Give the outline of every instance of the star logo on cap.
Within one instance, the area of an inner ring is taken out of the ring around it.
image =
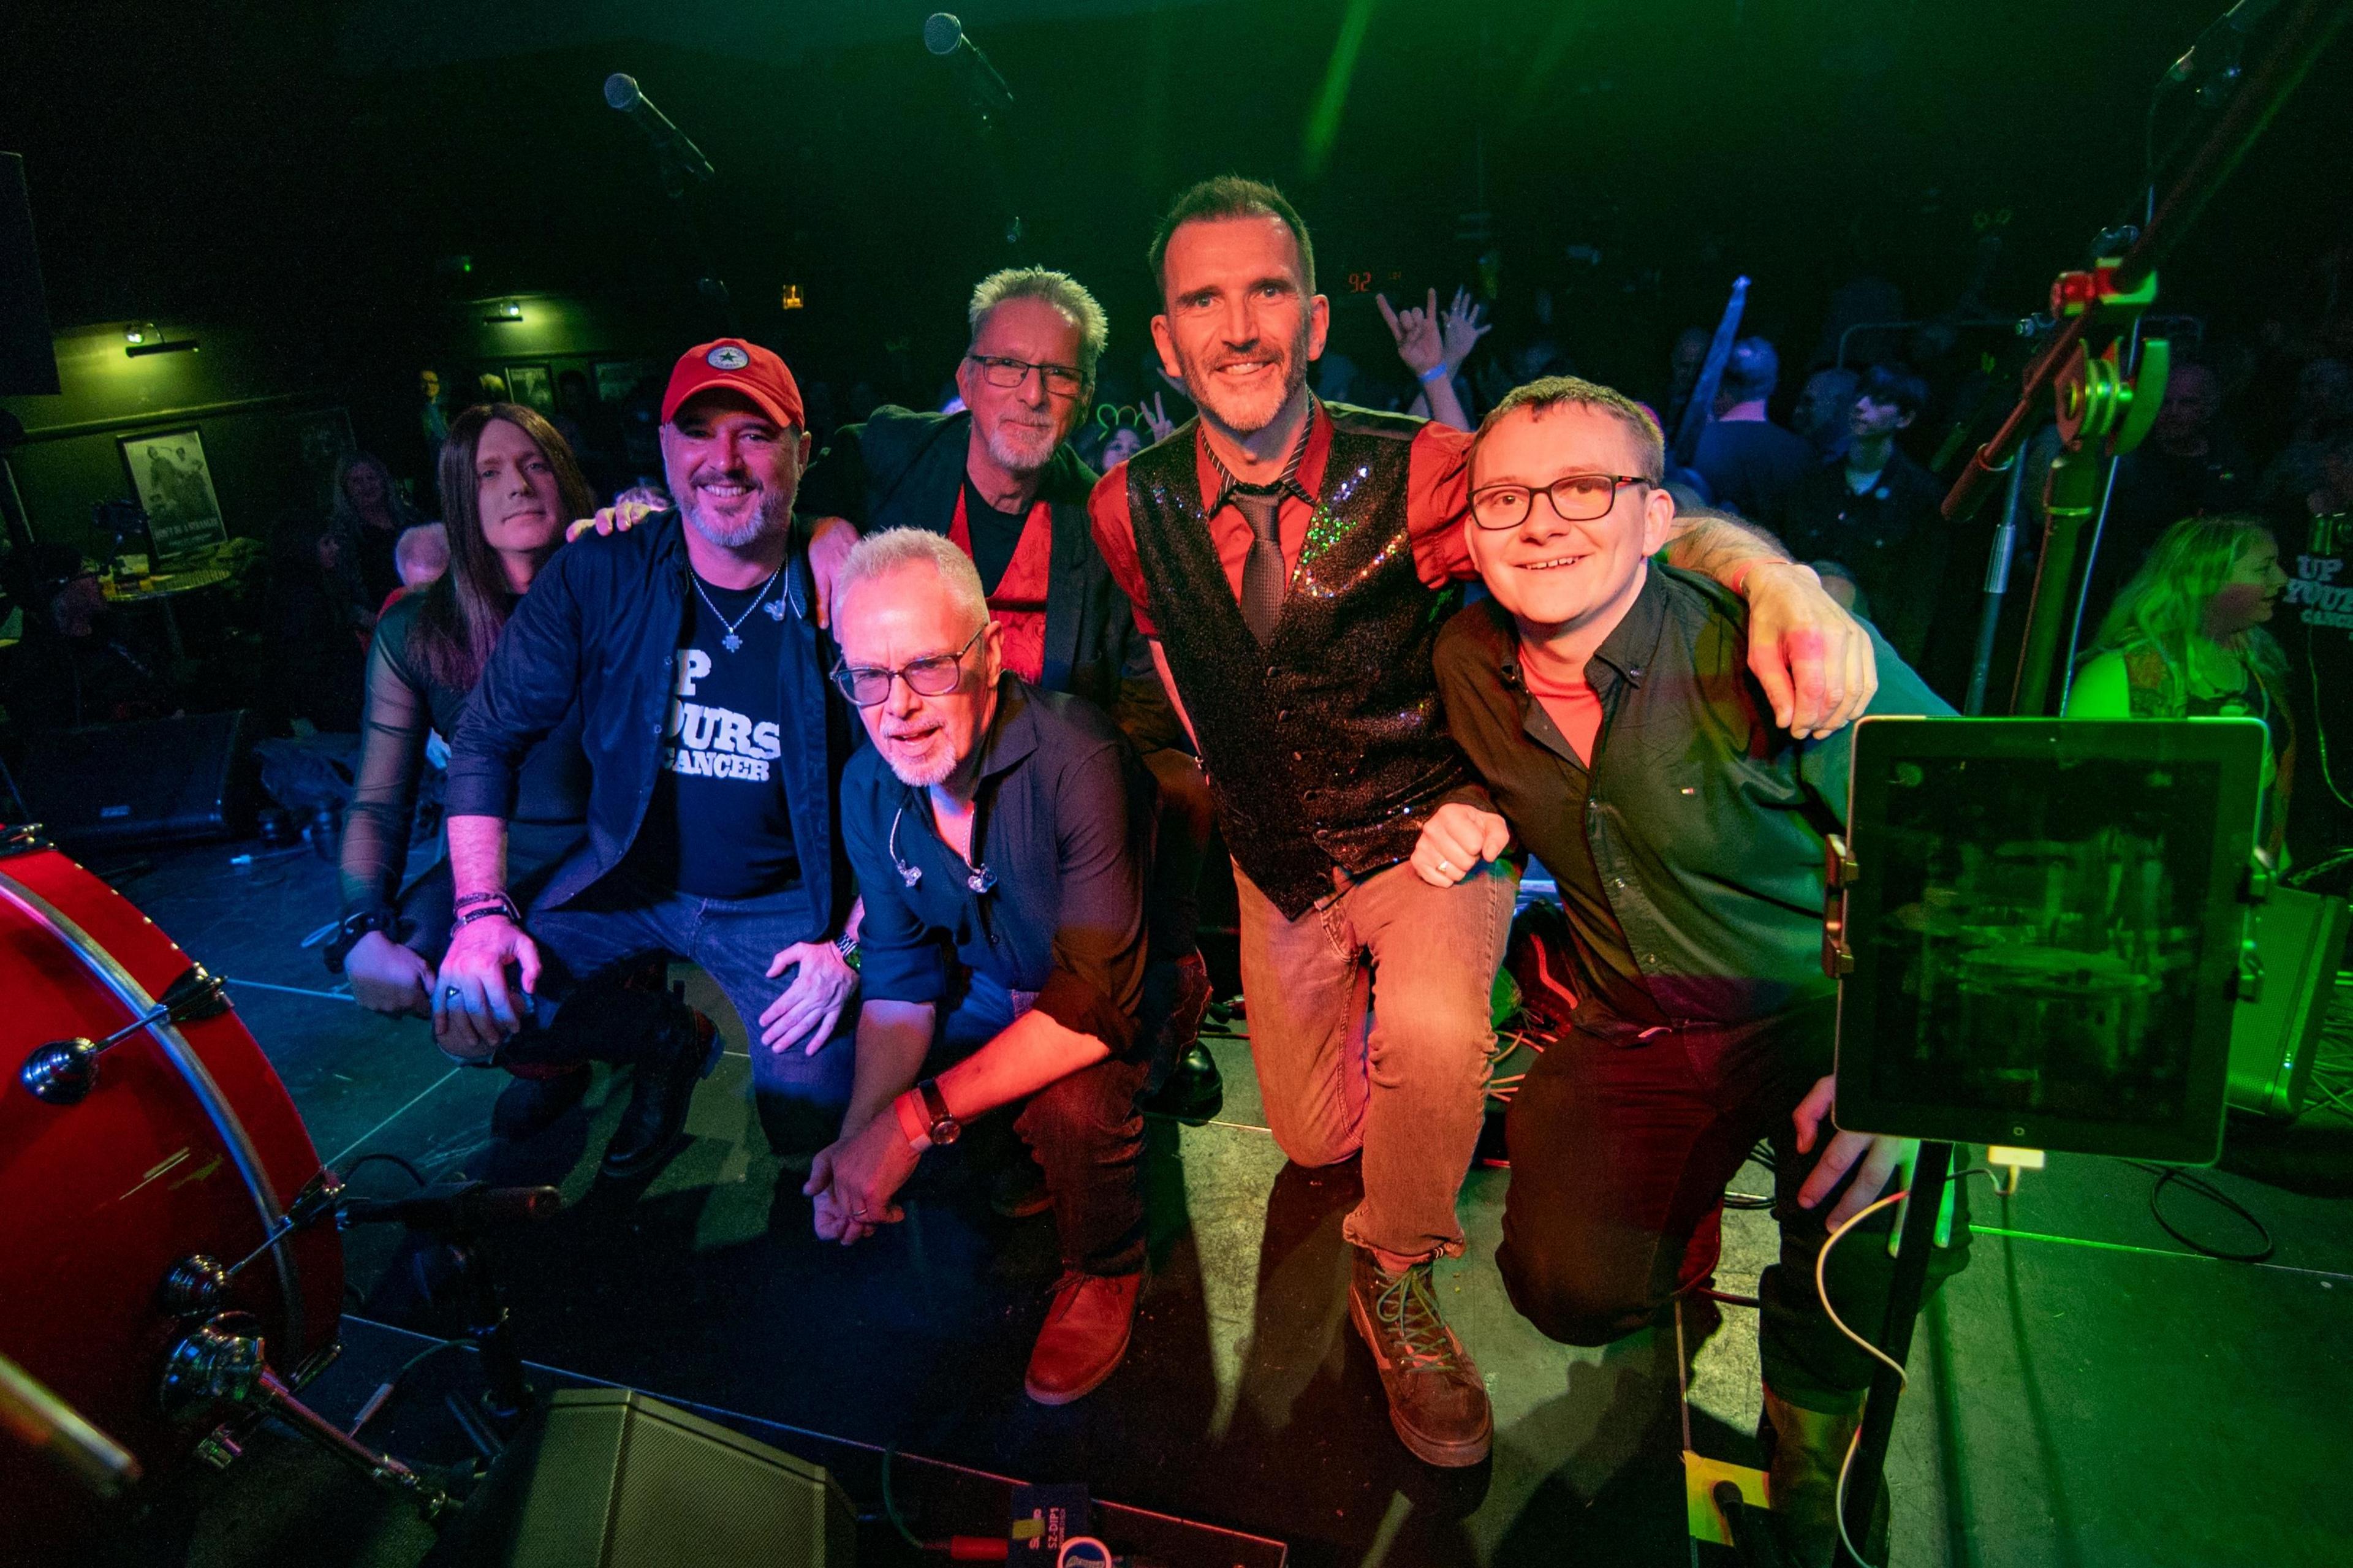
[[[749,357],[744,349],[735,345],[723,343],[712,349],[706,355],[706,363],[714,369],[730,372],[744,369],[750,363]]]

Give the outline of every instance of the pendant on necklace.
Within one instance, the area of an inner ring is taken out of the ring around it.
[[[730,631],[723,637],[723,647],[731,653],[739,649],[744,642],[739,634]]]

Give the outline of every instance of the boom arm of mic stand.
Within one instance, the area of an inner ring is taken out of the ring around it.
[[[2167,193],[2137,242],[2112,271],[2111,283],[2119,293],[2136,294],[2186,236],[2205,207],[2353,12],[2337,0],[2302,0],[2254,81],[2238,94],[2173,186]],[[2094,323],[2088,310],[2066,319],[2025,375],[2019,401],[1992,437],[1974,456],[1943,502],[1943,515],[1951,521],[1964,521],[1988,498],[2024,436],[2031,430],[2078,343]]]

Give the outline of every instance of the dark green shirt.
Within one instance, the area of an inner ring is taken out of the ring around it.
[[[1586,668],[1605,715],[1588,780],[1519,676],[1516,633],[1509,615],[1491,599],[1465,607],[1441,630],[1433,658],[1450,729],[1525,847],[1567,881],[1586,860],[1625,944],[1621,950],[1580,952],[1580,969],[1620,984],[1639,984],[1663,1019],[1736,1022],[1768,1016],[1834,991],[1820,967],[1825,834],[1839,830],[1847,805],[1852,731],[1799,742],[1774,725],[1770,707],[1746,666],[1746,605],[1712,581],[1651,563],[1639,597]],[[1870,713],[1948,715],[1952,710],[1873,633],[1879,685]],[[1607,934],[1604,923],[1589,917],[1571,923],[1581,948]],[[1616,984],[1599,988],[1606,1006]]]

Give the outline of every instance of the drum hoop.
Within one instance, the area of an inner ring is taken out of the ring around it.
[[[166,1016],[146,1026],[207,1115],[223,1142],[254,1204],[273,1256],[283,1297],[289,1343],[298,1348],[307,1342],[298,1268],[280,1224],[283,1217],[251,1137],[203,1063],[174,1023]],[[0,898],[13,903],[64,942],[90,973],[111,991],[134,1016],[143,1016],[156,1005],[143,987],[111,954],[93,942],[73,921],[15,878],[0,872]]]

